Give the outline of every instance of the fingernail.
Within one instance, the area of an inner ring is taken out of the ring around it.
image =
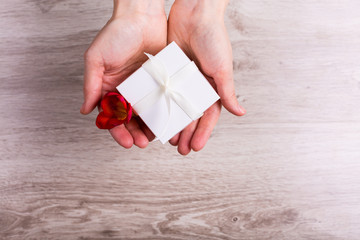
[[[241,113],[241,115],[247,114],[246,113],[246,112],[245,108],[240,105],[238,105],[239,112]]]
[[[80,111],[83,115],[85,108],[85,104],[84,102],[80,109]]]

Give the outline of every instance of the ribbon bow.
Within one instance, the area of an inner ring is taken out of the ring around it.
[[[148,109],[158,101],[163,96],[165,96],[167,107],[168,116],[168,120],[164,128],[160,137],[164,134],[168,126],[171,113],[171,99],[191,118],[189,119],[195,120],[202,116],[203,113],[198,111],[181,93],[176,90],[176,86],[180,81],[189,77],[193,72],[198,70],[194,62],[190,62],[177,72],[171,76],[169,74],[166,68],[160,59],[150,54],[144,53],[148,56],[149,60],[145,62],[142,66],[151,76],[158,84],[160,86],[152,91],[133,106],[134,110],[139,114],[140,114]]]

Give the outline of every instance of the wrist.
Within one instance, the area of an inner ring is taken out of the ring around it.
[[[196,23],[196,25],[201,25],[206,24],[223,22],[224,18],[225,11],[228,4],[229,0],[176,0],[172,8],[176,9],[176,11],[181,12],[184,18],[188,19],[190,23],[191,22]]]
[[[164,0],[114,0],[114,6],[112,18],[113,19],[126,15],[131,14],[131,15],[138,14],[150,16],[162,15],[165,14],[164,7]]]
[[[175,0],[175,3],[184,7],[188,8],[189,11],[206,11],[204,12],[210,11],[215,12],[219,14],[224,14],[224,13],[229,2],[229,0]]]

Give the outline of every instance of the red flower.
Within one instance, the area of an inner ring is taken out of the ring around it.
[[[103,98],[101,102],[101,107],[103,111],[99,113],[96,120],[96,124],[98,128],[103,129],[110,129],[124,123],[128,123],[132,116],[132,108],[130,104],[125,100],[123,96],[118,93],[114,92],[108,92]]]

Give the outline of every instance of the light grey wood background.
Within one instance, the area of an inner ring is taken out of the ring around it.
[[[211,139],[203,151],[181,157],[172,146],[153,143],[145,151],[135,147],[128,151],[116,145],[108,133],[97,129],[94,124],[96,113],[81,117],[79,110],[82,100],[83,53],[99,29],[107,22],[112,10],[112,1],[28,0],[1,1],[0,2],[0,198],[0,239],[217,239],[343,239],[356,240],[360,234],[360,0],[330,0],[232,1],[225,16],[234,51],[235,80],[239,99],[248,110],[246,117],[237,118],[224,111]],[[166,9],[170,8],[172,1],[166,1]]]

